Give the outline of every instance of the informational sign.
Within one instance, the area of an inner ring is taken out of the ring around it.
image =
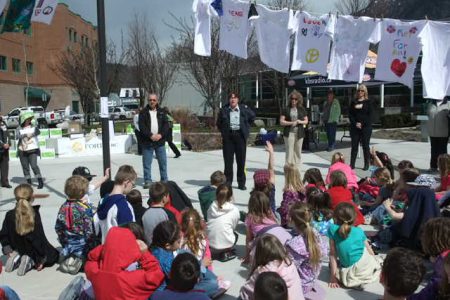
[[[108,97],[101,97],[100,106],[100,117],[103,118],[109,118],[108,101]]]

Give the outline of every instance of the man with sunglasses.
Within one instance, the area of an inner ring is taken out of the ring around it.
[[[160,172],[161,181],[168,181],[167,168],[167,159],[165,145],[166,140],[169,130],[169,125],[167,117],[163,110],[159,108],[158,96],[153,93],[148,96],[148,105],[140,112],[138,123],[141,135],[142,151],[144,175],[144,189],[148,189],[152,182],[151,169],[153,157],[153,153],[155,153],[157,158]]]

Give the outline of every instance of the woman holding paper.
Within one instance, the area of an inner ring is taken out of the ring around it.
[[[41,173],[39,168],[37,164],[37,158],[40,154],[38,135],[40,134],[40,130],[35,126],[34,117],[34,112],[23,112],[20,116],[19,120],[20,124],[16,131],[16,137],[18,140],[17,147],[18,151],[18,156],[20,160],[23,172],[28,184],[32,184],[30,172],[30,165],[32,170],[38,181],[38,189],[43,189],[43,181]]]

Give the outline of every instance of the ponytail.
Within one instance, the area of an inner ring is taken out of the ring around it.
[[[30,203],[27,199],[22,198],[17,201],[15,212],[16,229],[17,235],[23,236],[33,231],[35,226],[35,213],[33,208]]]
[[[336,206],[334,213],[335,224],[340,225],[340,227],[338,231],[338,233],[343,239],[347,238],[351,231],[351,227],[352,227],[356,218],[356,213],[355,209],[351,203],[343,202]]]
[[[346,239],[348,236],[351,230],[351,226],[346,222],[344,222],[340,227],[338,232],[340,236],[344,239]]]
[[[306,239],[308,251],[310,256],[309,259],[312,265],[315,269],[318,269],[320,265],[320,262],[322,254],[319,247],[319,242],[315,233],[313,229],[309,223],[306,223],[306,227],[304,231],[304,235]]]

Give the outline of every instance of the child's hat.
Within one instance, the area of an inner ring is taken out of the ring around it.
[[[430,188],[435,186],[436,185],[436,181],[434,177],[430,175],[426,174],[421,174],[412,182],[407,182],[408,185],[415,186],[423,186],[428,187]]]
[[[261,170],[256,170],[253,177],[255,187],[262,187],[266,186],[269,182],[270,177],[270,173],[269,170],[265,169],[259,169]]]
[[[73,170],[72,175],[78,175],[83,177],[89,180],[89,181],[93,179],[92,178],[96,176],[91,174],[89,169],[88,168],[83,166],[79,166]]]

